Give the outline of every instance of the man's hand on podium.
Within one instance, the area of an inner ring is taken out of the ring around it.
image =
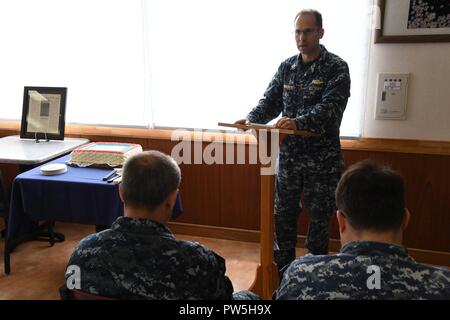
[[[297,130],[297,128],[295,120],[287,117],[283,117],[279,119],[275,125],[275,128],[282,129],[286,129]],[[279,144],[280,142],[280,145],[287,135],[288,134],[285,134],[281,133],[279,137]]]
[[[248,125],[250,124],[250,121],[247,119],[241,119],[237,121],[233,124]],[[243,129],[237,129],[240,131],[246,131]]]
[[[297,129],[297,128],[295,120],[291,118],[285,117],[283,117],[279,119],[275,125],[275,128],[282,129],[298,130]]]
[[[247,119],[241,119],[237,121],[233,124],[237,124],[248,125],[250,124],[250,121]]]

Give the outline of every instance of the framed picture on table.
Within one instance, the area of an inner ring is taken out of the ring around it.
[[[375,30],[375,43],[410,43],[433,42],[450,42],[450,0],[376,0],[376,8],[379,27]]]
[[[40,139],[49,140],[64,140],[65,124],[65,114],[66,104],[67,88],[63,87],[36,87],[26,86],[24,88],[23,105],[20,138],[36,139],[37,143]]]

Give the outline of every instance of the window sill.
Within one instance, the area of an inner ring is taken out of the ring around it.
[[[67,124],[65,130],[66,135],[71,136],[82,136],[88,138],[94,136],[105,136],[134,138],[178,141],[189,138],[193,141],[213,142],[213,141],[256,145],[256,140],[251,134],[214,132],[206,131],[186,131],[167,129],[155,129],[112,127]],[[450,141],[439,141],[399,139],[373,138],[366,137],[358,139],[341,139],[342,150],[361,151],[389,152],[400,153],[426,154],[443,155],[450,155]],[[0,132],[6,132],[2,135],[13,134],[18,134],[20,131],[20,122],[0,120]],[[180,134],[173,134],[178,132]]]
[[[213,142],[211,141],[244,144],[256,144],[256,139],[250,134],[226,132],[214,132],[208,131],[181,129],[176,130],[172,129],[154,129],[123,127],[113,127],[89,125],[66,124],[65,129],[65,135],[70,136],[82,136],[88,138],[92,136],[106,136],[119,137],[177,141],[184,139],[189,139],[193,141]],[[20,121],[12,121],[0,120],[0,131],[12,131],[17,132],[14,134],[20,133]]]

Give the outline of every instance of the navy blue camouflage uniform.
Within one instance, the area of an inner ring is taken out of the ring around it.
[[[309,210],[310,216],[306,244],[310,252],[316,254],[328,254],[329,226],[330,216],[336,211],[334,192],[344,167],[344,163],[340,145],[340,125],[350,93],[350,77],[347,63],[337,56],[329,52],[321,45],[320,57],[312,63],[303,63],[301,53],[284,61],[273,78],[259,103],[247,116],[248,121],[256,123],[266,123],[280,115],[295,119],[297,129],[319,133],[320,137],[287,136],[280,145],[276,183],[275,208],[275,260],[280,268],[295,259],[295,248],[297,240],[297,221],[302,207],[300,202],[301,192],[304,192],[304,204]]]
[[[407,250],[404,246],[392,244],[366,241],[354,241],[344,245],[339,254],[332,256],[322,256],[306,255],[294,261],[284,273],[279,288],[273,295],[273,299],[311,299],[315,300],[332,299],[405,299],[409,300],[426,299],[441,299],[450,300],[450,270],[442,268],[437,268],[417,263],[409,256]],[[369,265],[380,267],[379,288],[375,286],[369,277],[376,275],[371,268],[368,272]],[[368,280],[372,285],[368,287]]]
[[[209,249],[197,243],[189,241],[177,240],[167,227],[151,220],[125,217],[119,217],[109,229],[88,236],[79,243],[69,259],[68,266],[75,265],[80,268],[81,276],[81,290],[88,293],[120,299],[210,299],[214,300],[233,299],[233,287],[231,281],[225,274],[225,263],[224,259]],[[256,298],[252,293],[242,292],[236,294],[235,298]],[[67,272],[65,278],[69,277],[71,273]]]

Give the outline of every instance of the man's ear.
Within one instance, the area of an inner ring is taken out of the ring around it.
[[[411,215],[410,214],[409,210],[406,208],[405,207],[401,226],[403,232],[406,229],[409,223]]]
[[[119,184],[119,189],[118,187],[119,195],[119,196],[122,202],[124,202],[124,193],[123,189],[122,184]]]
[[[337,220],[338,222],[339,228],[339,232],[342,233],[347,229],[347,222],[345,217],[343,213],[339,210],[337,210],[336,215]]]
[[[174,206],[178,195],[179,190],[178,188],[176,189],[169,194],[167,198],[167,203],[172,207]]]
[[[319,39],[322,39],[324,35],[324,29],[322,28],[320,29],[319,30]]]

